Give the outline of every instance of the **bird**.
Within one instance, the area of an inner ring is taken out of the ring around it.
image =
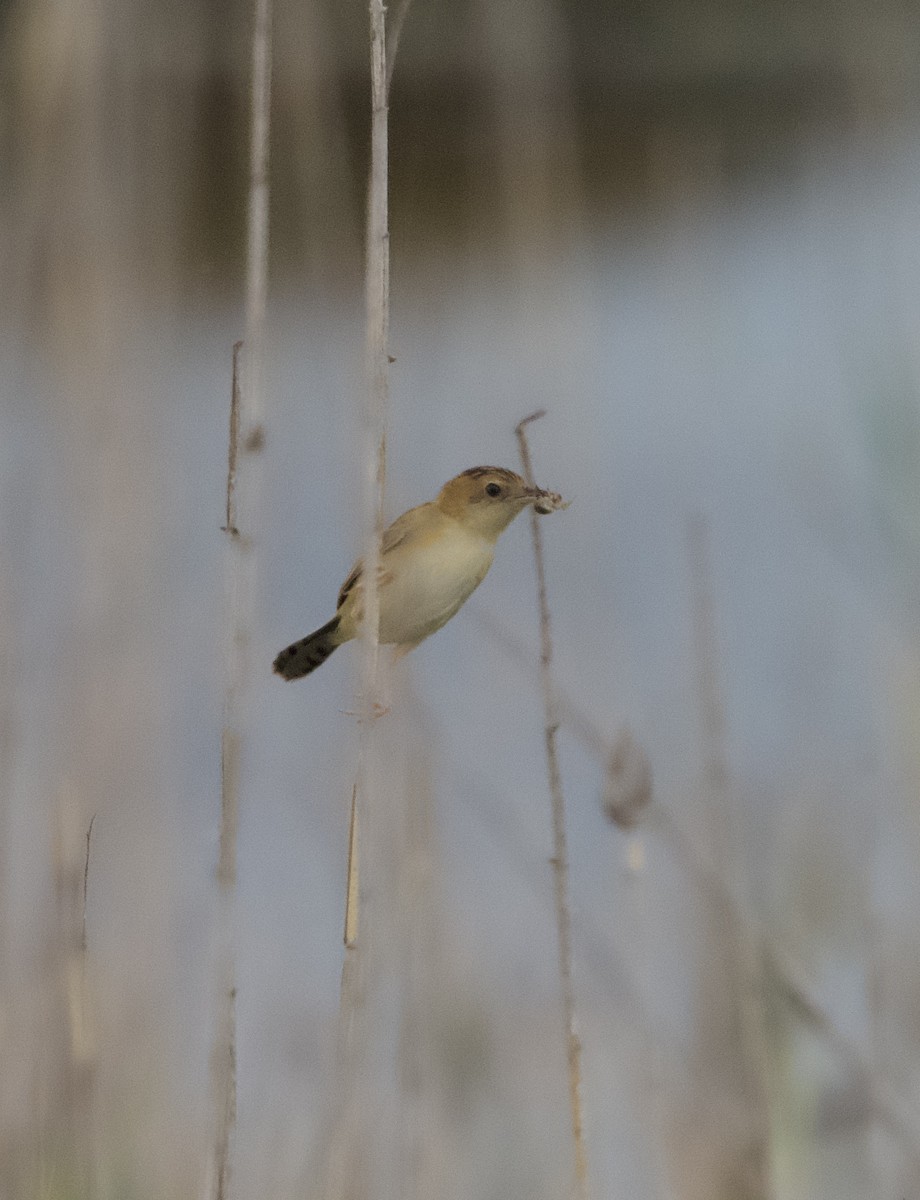
[[[493,561],[497,540],[506,527],[529,505],[544,515],[568,506],[558,493],[531,486],[516,472],[501,467],[479,466],[468,469],[447,482],[434,500],[404,512],[382,533],[378,571],[379,605],[379,643],[395,645],[399,658],[449,622],[484,579]],[[364,617],[364,568],[359,558],[339,591],[335,615],[326,624],[282,650],[274,660],[273,670],[287,682],[304,677],[324,663],[339,646],[360,636]]]

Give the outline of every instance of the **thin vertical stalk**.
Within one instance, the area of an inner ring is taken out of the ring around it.
[[[362,734],[350,822],[345,947],[353,947],[356,941],[360,890],[357,879],[359,813],[366,807],[368,741],[371,727],[370,722],[379,712],[379,572],[384,513],[389,392],[389,311],[388,96],[399,35],[412,0],[401,0],[389,44],[383,0],[369,0],[371,91],[371,157],[368,192],[365,279],[366,326],[366,389],[363,416],[364,510],[367,517],[362,577],[364,600],[363,638],[365,647],[362,700]]]
[[[365,511],[368,515],[363,574],[364,593],[365,689],[365,719],[371,715],[376,698],[379,657],[379,601],[378,578],[386,468],[386,436],[389,395],[389,242],[388,211],[388,127],[386,22],[384,0],[370,0],[371,102],[371,158],[368,194],[365,292],[366,308],[366,354],[367,388],[364,418]]]
[[[239,455],[240,408],[241,404],[239,374],[239,362],[243,341],[238,341],[233,345],[231,399],[228,445],[228,465],[226,487],[226,499],[225,524],[221,531],[236,537],[239,533],[236,522],[235,492]]]
[[[220,817],[217,874],[218,892],[217,971],[217,1020],[212,1048],[213,1136],[206,1194],[214,1200],[225,1200],[229,1194],[231,1141],[236,1109],[235,1028],[235,966],[233,934],[239,800],[239,772],[241,748],[240,709],[243,670],[240,634],[246,627],[246,615],[242,597],[242,577],[245,570],[245,545],[238,529],[234,501],[234,488],[238,469],[240,389],[239,378],[239,342],[233,347],[233,357],[225,523],[223,530],[228,538],[225,584],[225,644],[223,713],[220,764]]]
[[[88,1012],[89,1007],[87,987],[88,941],[87,916],[90,870],[91,842],[93,829],[96,817],[95,812],[90,819],[85,837],[85,851],[83,875],[80,952],[81,1002],[84,1029],[88,1026],[89,1019]]]
[[[860,1042],[840,1028],[821,996],[807,969],[739,897],[744,881],[730,878],[724,859],[718,856],[707,835],[686,830],[660,801],[650,805],[644,827],[648,838],[658,843],[688,872],[700,894],[724,910],[743,928],[746,941],[755,950],[747,969],[756,971],[756,980],[746,984],[760,1007],[764,981],[771,980],[793,1002],[846,1072],[856,1078],[873,1079],[873,1111],[880,1128],[896,1143],[912,1171],[920,1172],[920,1155],[917,1150],[917,1121],[904,1097],[889,1083]],[[555,687],[560,720],[600,766],[610,771],[612,745],[594,719],[571,697]],[[517,664],[531,666],[525,642],[472,600],[469,605],[483,631]],[[715,625],[710,583],[705,579],[705,592],[709,593],[703,604],[697,603],[696,623]],[[721,691],[711,658],[705,674],[719,695]],[[708,734],[723,728],[724,716],[717,712]],[[770,1068],[769,1044],[764,1044],[761,1051],[764,1068]],[[722,766],[715,769],[714,778],[729,774],[723,750]],[[715,631],[712,627],[700,642],[715,643]],[[637,984],[637,1004],[641,1004],[642,988]],[[630,844],[630,869],[636,843]],[[663,1185],[668,1187],[666,1175],[662,1174]],[[762,1017],[756,1019],[762,1030]]]
[[[539,517],[531,506],[530,518],[537,582],[541,639],[541,677],[545,723],[545,748],[551,803],[554,853],[552,859],[559,963],[566,1042],[571,1120],[573,1141],[576,1193],[580,1200],[587,1200],[589,1193],[587,1155],[585,1141],[582,1096],[582,1044],[578,1033],[572,959],[571,913],[569,897],[567,841],[565,827],[565,805],[556,742],[560,719],[551,673],[552,655],[551,627]],[[525,429],[527,424],[545,415],[541,409],[523,420],[516,427],[524,476],[529,486],[536,486]]]
[[[764,976],[761,943],[755,934],[741,867],[741,851],[726,748],[726,720],[718,667],[718,649],[708,524],[702,517],[690,521],[687,534],[692,595],[693,638],[696,667],[696,690],[702,728],[708,844],[727,882],[727,891],[733,902],[719,904],[720,938],[729,968],[724,982],[734,999],[739,1024],[742,1077],[755,1122],[752,1152],[746,1154],[747,1194],[756,1200],[768,1200],[773,1195],[770,1154],[769,1068],[770,1058],[766,1039],[764,1010]]]
[[[350,812],[347,859],[345,916],[343,941],[346,949],[352,949],[356,945],[358,934],[358,925],[360,877],[358,854],[357,799],[358,783],[356,779],[353,789]]]
[[[363,611],[362,629],[363,657],[359,745],[350,814],[345,913],[345,948],[340,991],[338,1042],[339,1091],[327,1153],[324,1193],[330,1200],[363,1195],[367,1188],[366,1160],[371,1152],[361,1135],[362,1107],[370,1098],[359,1094],[360,1061],[368,1052],[367,996],[371,942],[367,927],[368,897],[373,896],[379,874],[373,818],[377,793],[375,774],[375,717],[380,713],[379,595],[378,583],[385,494],[389,373],[388,85],[386,12],[383,0],[369,0],[371,111],[371,155],[368,187],[365,274],[366,337],[365,348],[366,384],[361,412],[362,452],[362,492],[365,529],[362,573]]]
[[[362,576],[363,606],[362,638],[364,647],[363,682],[360,709],[361,726],[355,784],[353,789],[349,836],[345,942],[347,956],[358,948],[358,926],[362,895],[367,889],[367,880],[359,877],[359,830],[368,831],[373,773],[369,766],[374,719],[379,711],[379,570],[386,470],[386,437],[389,390],[389,354],[388,120],[385,9],[382,0],[370,0],[371,128],[371,159],[368,191],[365,290],[366,314],[366,388],[362,413],[365,533]],[[343,986],[342,1005],[348,1004],[348,994]],[[349,976],[347,969],[343,974],[343,985]]]
[[[85,929],[84,887],[88,885],[88,859],[81,851],[79,792],[71,786],[64,786],[57,809],[53,846],[53,873],[56,913],[56,932],[52,962],[58,980],[53,1003],[58,1010],[54,1017],[59,1032],[48,1041],[58,1059],[55,1065],[56,1082],[47,1108],[53,1124],[45,1133],[50,1160],[62,1150],[70,1158],[77,1190],[92,1193],[96,1168],[95,1126],[96,1122],[97,1040],[88,999]]]
[[[367,518],[362,577],[364,608],[362,635],[365,647],[361,715],[362,725],[358,765],[352,799],[349,835],[345,943],[347,951],[356,948],[361,890],[359,883],[359,828],[367,824],[360,815],[368,810],[370,779],[368,759],[372,720],[380,713],[379,586],[380,548],[384,517],[389,389],[389,266],[388,163],[388,93],[399,34],[411,0],[402,0],[390,47],[387,40],[386,10],[382,0],[369,0],[371,88],[371,159],[368,191],[365,290],[366,314],[366,390],[363,414],[364,510]]]
[[[269,171],[273,0],[254,0],[254,21],[252,57],[249,206],[248,210],[247,246],[246,308],[247,387],[245,397],[245,441],[247,448],[254,449],[253,441],[260,437],[260,423],[264,418],[264,380],[265,328],[268,282],[269,218],[270,182]]]
[[[218,916],[217,961],[218,1013],[212,1052],[214,1134],[206,1193],[213,1200],[229,1200],[231,1185],[232,1144],[236,1118],[236,1004],[235,913],[240,787],[244,719],[243,706],[249,636],[253,615],[255,591],[254,543],[260,497],[259,456],[263,438],[265,331],[268,278],[269,200],[269,157],[272,0],[254,0],[250,110],[250,158],[246,266],[244,387],[240,381],[240,343],[234,346],[224,533],[228,536],[225,576],[225,669],[221,757],[221,812],[218,868]]]
[[[397,1066],[401,1098],[399,1129],[399,1156],[402,1168],[399,1183],[401,1200],[447,1200],[452,1193],[453,1179],[450,1167],[449,1121],[445,1120],[437,1006],[448,964],[444,955],[444,936],[436,843],[434,794],[429,760],[431,740],[424,715],[414,703],[406,718],[413,732],[407,740],[403,820],[398,836],[406,851],[399,857],[399,877],[396,890],[403,916],[395,941],[401,1005]]]
[[[660,1042],[650,1024],[649,1014],[653,1011],[654,985],[651,977],[649,947],[648,858],[645,833],[640,829],[633,829],[628,832],[623,849],[623,864],[626,886],[625,918],[629,930],[630,952],[639,1004],[637,1019],[641,1060],[638,1067],[638,1082],[644,1113],[642,1124],[646,1139],[648,1168],[653,1194],[665,1200],[676,1200],[677,1194],[669,1179],[664,1151],[665,1123],[665,1092]]]
[[[17,1045],[18,1005],[14,1005],[14,992],[10,950],[10,908],[12,897],[10,886],[10,868],[13,860],[12,823],[14,756],[17,749],[15,699],[20,693],[19,663],[12,651],[23,640],[18,637],[18,604],[15,611],[8,589],[12,575],[10,561],[4,556],[0,562],[0,650],[0,673],[7,682],[0,700],[0,1020],[5,1032],[0,1042],[0,1077],[12,1079],[14,1067],[13,1047]],[[21,1175],[21,1140],[5,1127],[0,1124],[0,1194],[12,1195],[25,1190],[25,1182]]]

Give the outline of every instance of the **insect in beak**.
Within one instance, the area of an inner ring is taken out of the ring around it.
[[[532,499],[535,511],[539,514],[544,515],[567,508],[570,502],[564,501],[559,493],[548,491],[538,488],[530,488],[527,493]]]

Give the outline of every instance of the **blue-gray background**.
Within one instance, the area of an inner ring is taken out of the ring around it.
[[[537,406],[549,413],[530,433],[538,480],[575,501],[543,523],[560,690],[609,743],[627,726],[653,763],[656,807],[703,846],[714,844],[706,756],[724,757],[735,863],[718,865],[743,914],[727,937],[701,875],[651,828],[630,844],[646,865],[630,876],[627,838],[601,815],[604,762],[566,727],[562,733],[591,1167],[598,1196],[753,1197],[744,1166],[755,1144],[777,1197],[896,1197],[916,1191],[920,1100],[916,861],[920,658],[917,645],[920,261],[917,13],[892,5],[592,4],[416,1],[405,28],[392,98],[392,354],[387,507],[393,516],[476,462],[516,466],[515,422]],[[63,1196],[74,1143],[90,1139],[98,1195],[187,1196],[201,1187],[208,1144],[224,609],[222,525],[231,344],[242,335],[249,10],[244,6],[43,5],[3,5],[3,200],[0,796],[3,1183],[14,1196],[37,1164]],[[361,247],[367,138],[363,10],[317,3],[276,10],[266,430],[246,722],[237,898],[240,1098],[234,1177],[240,1194],[314,1195],[333,1081],[347,809],[354,774],[359,654],[348,647],[311,680],[283,687],[267,669],[277,648],[325,620],[361,540],[359,411],[363,346]],[[551,884],[534,579],[526,522],[509,529],[487,583],[453,623],[411,657],[402,720],[433,794],[437,970],[426,1012],[437,1016],[427,1064],[442,1196],[559,1196],[570,1170]],[[749,1110],[743,1046],[726,1034],[746,1000],[726,984],[735,942],[768,947],[808,976],[808,1004],[780,968],[761,972],[754,1004],[766,1042],[759,1099]],[[714,641],[705,650],[726,719],[715,747],[701,710],[690,522],[703,517],[708,531]],[[73,1034],[73,941],[81,920],[84,832],[95,813],[87,917],[93,1044]],[[414,1194],[396,1166],[381,1163],[378,1196]]]

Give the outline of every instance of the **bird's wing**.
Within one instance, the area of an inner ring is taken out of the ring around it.
[[[411,538],[417,529],[417,508],[408,511],[396,519],[382,533],[380,556],[381,560],[391,551]],[[363,570],[363,560],[359,558],[340,589],[337,602],[337,610],[341,608],[346,599],[361,578]],[[382,577],[380,583],[385,581]]]

